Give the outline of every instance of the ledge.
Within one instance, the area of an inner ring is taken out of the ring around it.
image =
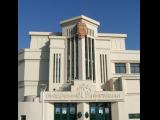
[[[140,50],[111,50],[111,53],[122,53],[122,54],[124,53],[127,54],[125,53],[130,54],[140,54]]]
[[[127,34],[121,34],[109,33],[98,33],[97,36],[100,37],[119,37],[126,38],[127,36]]]
[[[99,26],[100,24],[101,23],[88,17],[83,15],[81,15],[76,17],[75,17],[61,21],[60,20],[60,25],[64,24],[65,23],[70,22],[75,20],[82,19],[86,20]]]
[[[66,36],[49,36],[50,39],[66,39]]]
[[[29,35],[34,35],[43,36],[56,35],[61,35],[63,33],[61,32],[31,32],[33,31],[29,32]]]

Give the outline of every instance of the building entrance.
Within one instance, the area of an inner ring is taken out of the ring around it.
[[[76,110],[78,110],[76,108],[77,104],[73,103],[56,103],[54,109],[54,120],[76,120],[77,118],[76,117],[76,112],[77,114]]]
[[[111,120],[111,103],[90,103],[90,120]]]

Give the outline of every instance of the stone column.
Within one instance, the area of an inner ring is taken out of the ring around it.
[[[85,113],[88,112],[89,114],[89,103],[77,103],[77,115],[79,111],[80,112],[82,113],[82,117],[77,119],[78,120],[90,120],[89,116],[88,118],[85,117]]]
[[[126,73],[128,74],[132,73],[130,71],[130,63],[126,63]]]
[[[112,116],[112,120],[128,120],[128,114],[126,110],[125,102],[115,102],[117,103],[112,103],[111,106]]]
[[[45,103],[45,120],[54,120],[54,104],[50,103]]]
[[[85,38],[81,38],[83,39],[79,39],[78,44],[79,44],[78,48],[79,46],[78,50],[79,54],[78,58],[79,56],[79,79],[81,80],[85,80],[86,76],[85,78],[86,74],[85,76]]]

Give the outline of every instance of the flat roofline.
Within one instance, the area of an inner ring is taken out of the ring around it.
[[[65,23],[69,22],[80,19],[83,19],[93,23],[99,26],[100,24],[101,23],[97,21],[86,16],[82,15],[74,17],[64,20],[60,21],[60,25],[61,25]]]
[[[112,53],[131,53],[140,54],[140,50],[130,50],[126,49],[128,50],[111,50]]]
[[[97,36],[100,37],[122,37],[126,38],[127,36],[127,34],[117,33],[97,33]]]
[[[51,32],[35,32],[31,31],[30,33],[29,31],[29,35],[49,35],[53,33]]]
[[[35,32],[31,31],[30,33],[29,31],[29,35],[44,35],[48,36],[49,35],[53,35],[62,34],[62,32]]]

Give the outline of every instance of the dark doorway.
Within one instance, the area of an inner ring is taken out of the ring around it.
[[[77,105],[78,104],[72,103],[56,103],[54,107],[54,120],[76,120],[77,119],[76,117],[77,111],[77,107],[76,109]]]
[[[111,120],[111,103],[90,103],[90,120]]]

